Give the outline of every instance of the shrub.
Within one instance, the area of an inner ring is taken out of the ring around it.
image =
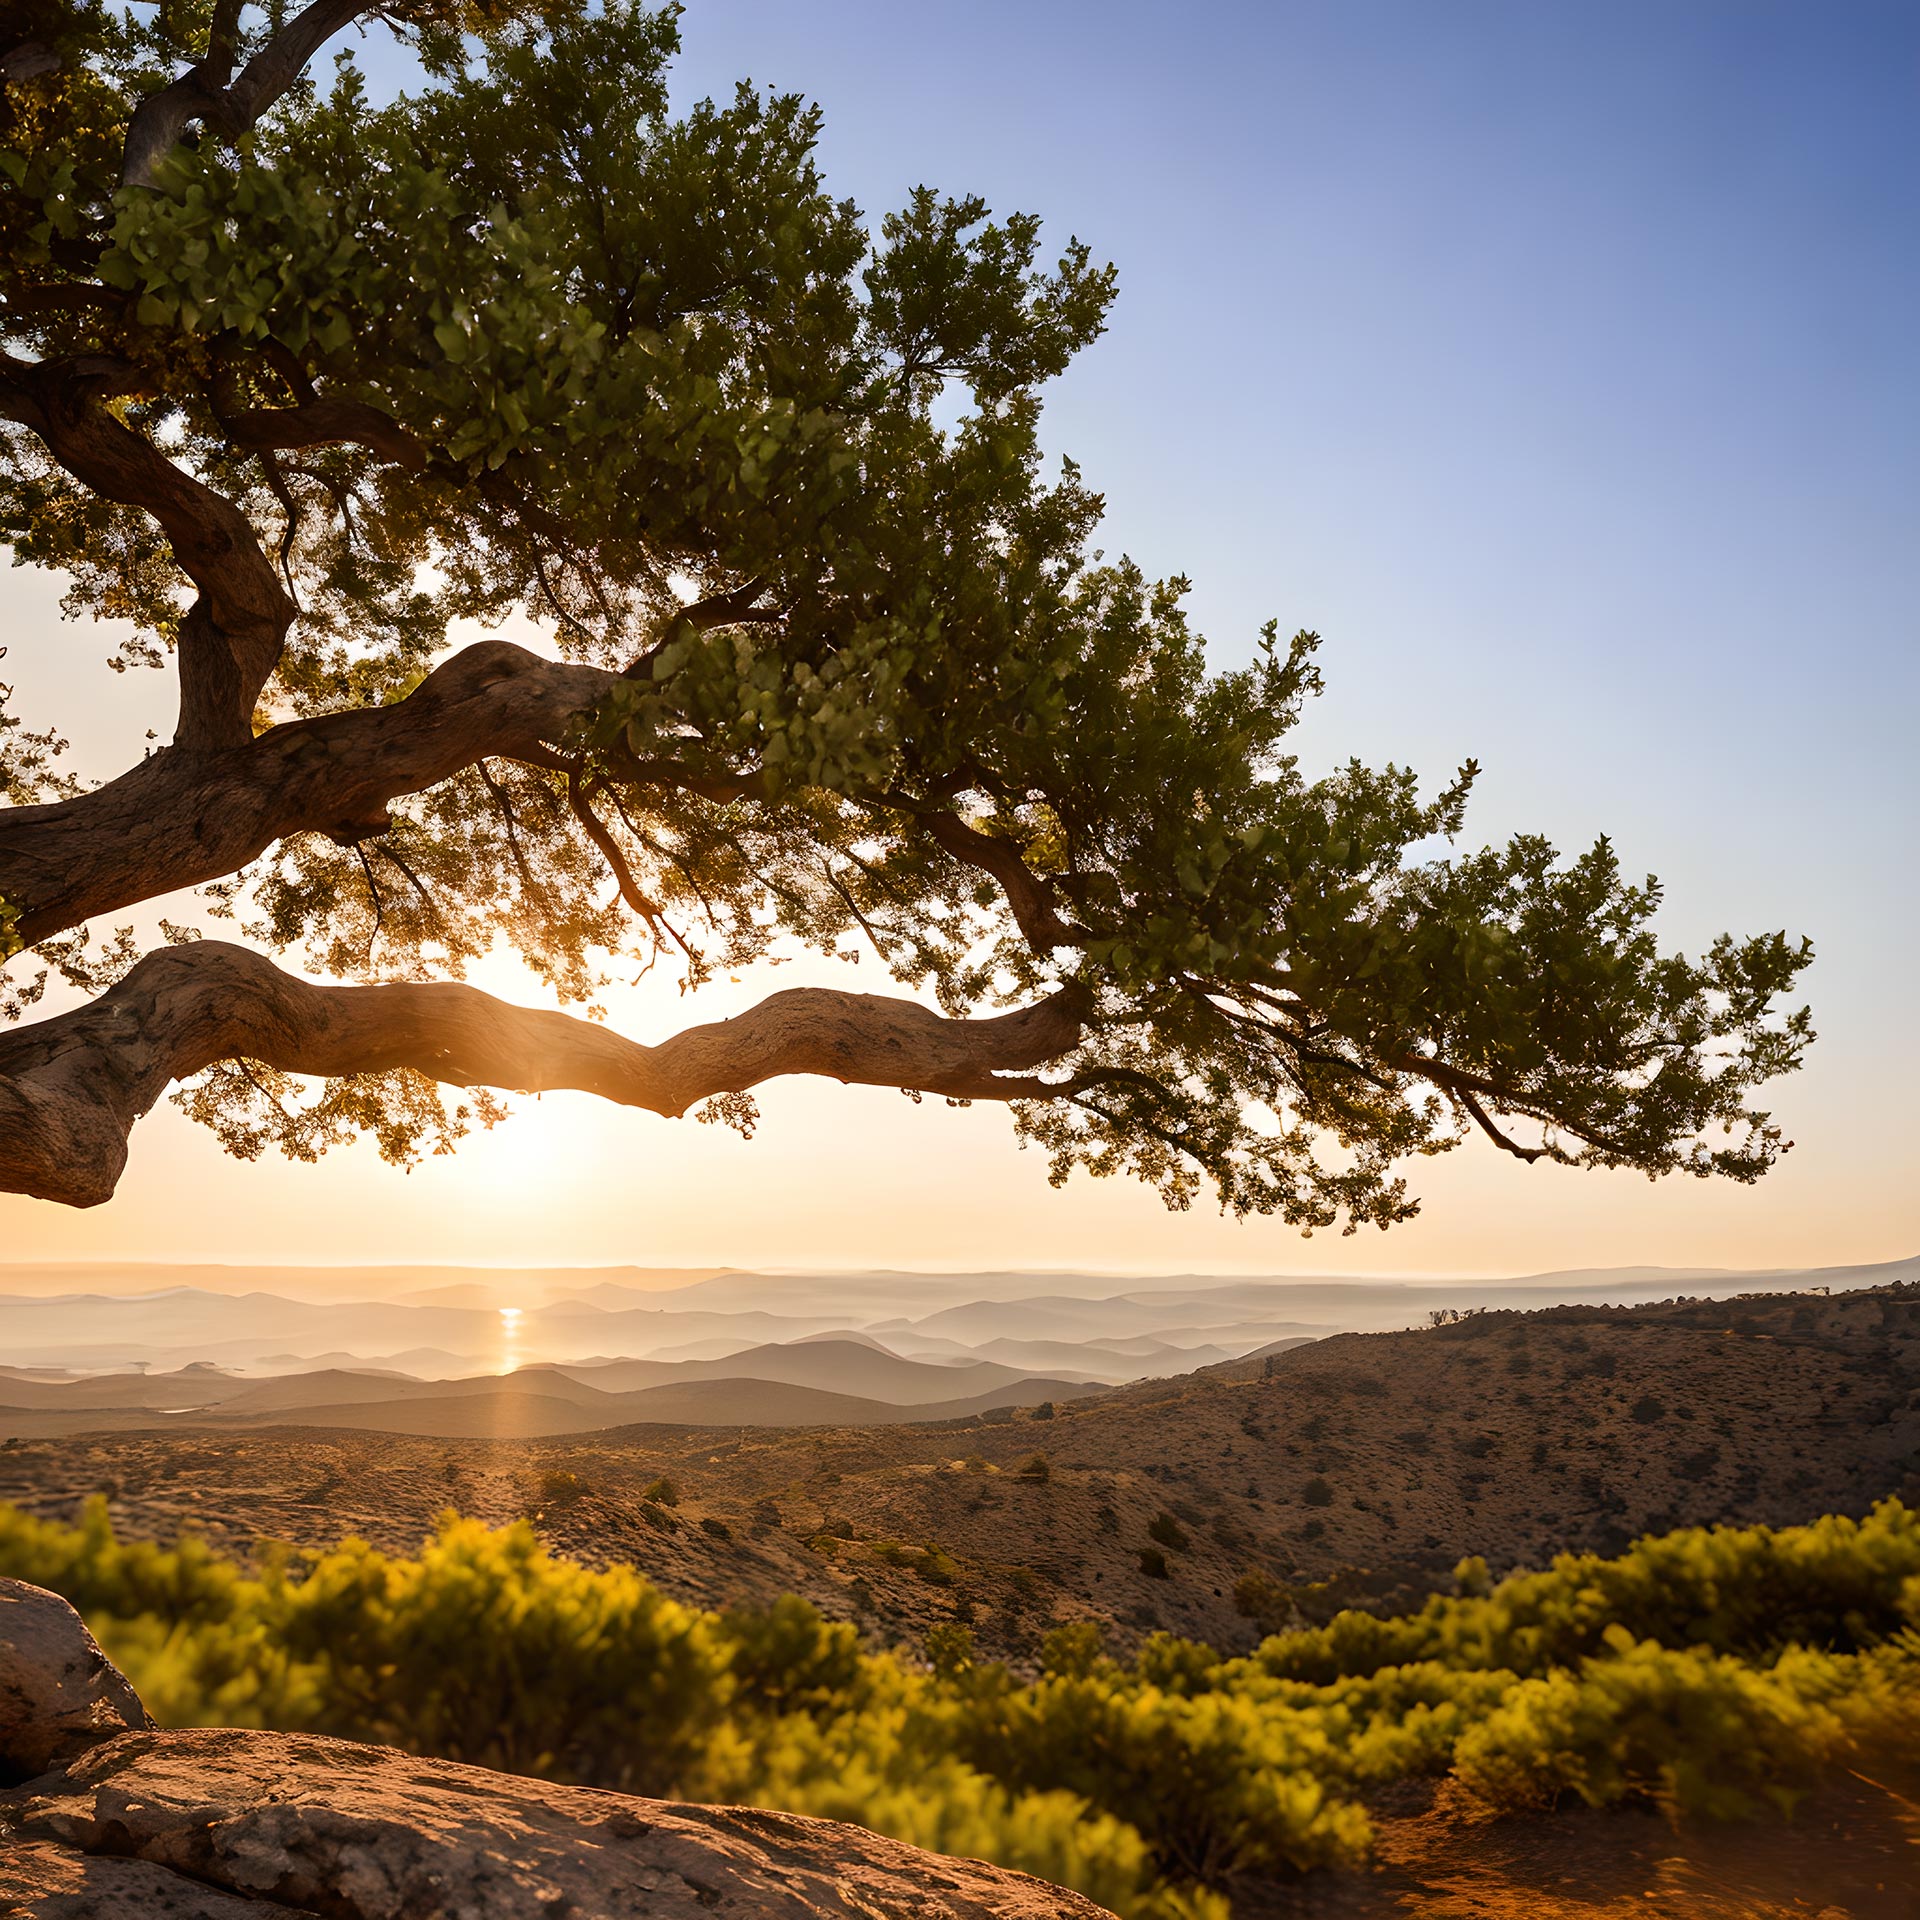
[[[928,1663],[935,1675],[944,1680],[951,1681],[972,1669],[975,1663],[974,1636],[965,1625],[943,1623],[930,1629],[924,1639]]]
[[[1253,1623],[1263,1636],[1279,1632],[1293,1618],[1294,1608],[1291,1589],[1262,1571],[1253,1570],[1239,1577],[1231,1591],[1236,1612]]]
[[[733,1539],[733,1529],[722,1519],[713,1515],[702,1516],[698,1524],[702,1531],[722,1541]]]
[[[1606,1657],[1520,1683],[1491,1715],[1462,1735],[1455,1752],[1456,1771],[1472,1789],[1496,1805],[1509,1808],[1548,1803],[1568,1792],[1597,1807],[1628,1797],[1648,1797],[1675,1814],[1727,1818],[1751,1817],[1764,1803],[1786,1808],[1797,1790],[1811,1784],[1848,1744],[1848,1726],[1830,1702],[1848,1691],[1850,1657],[1797,1650],[1771,1669],[1759,1669],[1723,1655],[1638,1642],[1617,1623],[1605,1632]]]
[[[1084,1620],[1064,1624],[1048,1633],[1042,1643],[1040,1659],[1043,1674],[1083,1679],[1100,1667],[1105,1655],[1103,1624],[1096,1620]]]
[[[1042,1645],[1042,1676],[1024,1685],[953,1624],[928,1634],[926,1663],[862,1651],[855,1630],[797,1599],[714,1615],[678,1605],[626,1566],[593,1572],[550,1555],[525,1523],[495,1532],[448,1515],[415,1559],[390,1558],[357,1541],[310,1557],[266,1554],[249,1574],[190,1539],[172,1547],[118,1542],[98,1501],[70,1528],[0,1508],[0,1570],[68,1593],[165,1722],[306,1728],[594,1785],[813,1812],[1056,1877],[1134,1920],[1226,1920],[1213,1887],[1230,1878],[1354,1860],[1367,1843],[1360,1796],[1395,1780],[1448,1768],[1496,1807],[1648,1799],[1681,1816],[1739,1816],[1780,1806],[1867,1743],[1920,1752],[1920,1514],[1887,1500],[1866,1519],[1829,1518],[1798,1529],[1687,1529],[1492,1582],[1482,1562],[1462,1562],[1456,1592],[1397,1618],[1343,1611],[1318,1627],[1275,1634],[1244,1660],[1159,1632],[1130,1664],[1105,1656],[1096,1623],[1057,1628]],[[933,1579],[953,1564],[938,1548],[882,1543],[875,1553]],[[1249,1618],[1287,1593],[1271,1576],[1247,1574],[1234,1593]],[[1140,1570],[1168,1578],[1164,1553],[1145,1547]]]
[[[1334,1497],[1333,1490],[1323,1477],[1313,1476],[1303,1486],[1299,1496],[1301,1504],[1311,1507],[1324,1508],[1332,1504]]]
[[[671,1507],[679,1505],[680,1495],[677,1486],[670,1478],[660,1477],[651,1482],[643,1491],[641,1497],[643,1501]]]
[[[1187,1535],[1171,1514],[1163,1511],[1155,1516],[1148,1526],[1149,1537],[1161,1546],[1183,1553],[1190,1552],[1191,1544]]]
[[[1050,1468],[1046,1455],[1036,1451],[1016,1468],[1016,1477],[1023,1481],[1045,1484],[1050,1478]]]

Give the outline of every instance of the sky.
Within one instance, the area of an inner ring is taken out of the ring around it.
[[[1492,1274],[1629,1263],[1755,1267],[1894,1259],[1920,1250],[1920,1025],[1912,1016],[1920,834],[1920,369],[1920,8],[1688,1],[1575,8],[1476,0],[1275,0],[1259,6],[692,1],[675,91],[682,105],[745,77],[820,100],[827,180],[876,219],[921,182],[1038,214],[1120,268],[1113,326],[1049,395],[1046,438],[1107,495],[1106,549],[1193,580],[1192,612],[1220,666],[1245,660],[1263,620],[1321,631],[1327,690],[1296,738],[1310,770],[1356,755],[1445,777],[1469,755],[1483,763],[1467,843],[1537,829],[1570,850],[1610,833],[1628,866],[1666,881],[1665,937],[1692,951],[1720,930],[1808,933],[1820,954],[1805,983],[1821,1041],[1772,1101],[1796,1148],[1758,1187],[1527,1167],[1476,1145],[1413,1170],[1424,1213],[1388,1235],[1302,1237],[1281,1222],[1166,1213],[1149,1191],[1080,1177],[1056,1192],[1001,1114],[804,1081],[764,1088],[756,1139],[548,1095],[501,1129],[403,1177],[357,1147],[315,1166],[239,1165],[168,1108],[141,1124],[119,1196],[88,1214],[0,1197],[0,1259],[298,1259]],[[110,635],[59,624],[50,582],[0,576],[0,613],[19,710],[70,732],[85,772],[107,775],[170,724],[170,683],[102,671]],[[649,987],[613,1003],[621,1027],[646,1039],[710,1013]],[[813,975],[791,966],[713,993],[711,1016]],[[481,984],[535,998],[504,964]]]

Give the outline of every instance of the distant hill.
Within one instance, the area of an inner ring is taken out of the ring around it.
[[[0,1379],[0,1435],[22,1438],[152,1429],[160,1412],[174,1428],[303,1427],[470,1438],[529,1438],[600,1431],[642,1424],[783,1428],[964,1420],[992,1409],[1068,1401],[1094,1390],[1081,1382],[1013,1374],[1000,1367],[924,1368],[854,1347],[860,1362],[893,1362],[886,1384],[925,1397],[929,1382],[902,1382],[898,1370],[932,1376],[949,1390],[942,1399],[882,1400],[777,1377],[783,1349],[760,1349],[758,1374],[667,1367],[659,1383],[609,1390],[592,1383],[591,1373],[633,1372],[652,1363],[616,1362],[596,1371],[535,1367],[502,1376],[427,1381],[380,1373],[331,1369],[254,1383],[211,1376],[192,1399],[177,1376],[117,1376],[62,1385]],[[837,1372],[834,1354],[810,1347],[790,1371],[830,1378]]]
[[[355,1531],[383,1546],[411,1549],[447,1505],[496,1523],[524,1514],[558,1546],[589,1562],[624,1558],[703,1605],[801,1592],[884,1640],[914,1640],[938,1623],[965,1620],[984,1649],[1030,1654],[1051,1623],[1093,1615],[1124,1645],[1161,1626],[1231,1648],[1256,1635],[1233,1598],[1243,1576],[1260,1575],[1268,1602],[1307,1617],[1368,1596],[1415,1597],[1474,1553],[1500,1571],[1582,1548],[1611,1551],[1641,1531],[1722,1521],[1781,1524],[1865,1508],[1888,1493],[1920,1501],[1920,1285],[1813,1295],[1489,1312],[1431,1329],[1328,1337],[1180,1377],[1084,1394],[1056,1381],[1051,1419],[1027,1409],[885,1408],[782,1382],[717,1379],[601,1396],[557,1369],[249,1417],[219,1407],[155,1434],[153,1415],[125,1409],[95,1422],[149,1430],[37,1439],[21,1414],[0,1457],[0,1497],[63,1515],[104,1486],[121,1526],[167,1536],[190,1524],[243,1551],[260,1533],[315,1544]],[[681,1504],[668,1515],[639,1496],[660,1475],[678,1484]]]
[[[906,1406],[988,1397],[1003,1389],[1016,1389],[1016,1404],[1034,1404],[1079,1383],[1058,1378],[1036,1383],[1030,1370],[970,1359],[951,1364],[932,1364],[905,1359],[868,1340],[823,1336],[789,1344],[761,1345],[709,1361],[619,1361],[560,1369],[574,1379],[604,1391],[622,1391],[688,1381],[729,1377],[784,1382]]]
[[[756,1274],[729,1270],[368,1268],[313,1269],[138,1266],[0,1267],[0,1351],[15,1368],[171,1372],[198,1360],[259,1374],[378,1365],[438,1377],[495,1373],[524,1360],[575,1366],[597,1359],[713,1362],[749,1350],[828,1338],[884,1348],[912,1362],[983,1361],[1058,1378],[1162,1376],[1266,1347],[1281,1337],[1417,1327],[1437,1308],[1532,1308],[1561,1303],[1639,1303],[1684,1289],[1717,1295],[1815,1285],[1852,1289],[1914,1276],[1920,1260],[1771,1275],[1635,1268],[1538,1275],[1522,1280],[1433,1280],[987,1273]],[[827,1381],[828,1389],[865,1395],[865,1387]],[[1089,1348],[1082,1366],[1063,1350]]]

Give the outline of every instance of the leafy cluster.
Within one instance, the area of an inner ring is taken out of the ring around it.
[[[668,1599],[629,1566],[594,1572],[549,1555],[525,1523],[495,1532],[448,1514],[417,1560],[390,1558],[357,1541],[305,1557],[273,1552],[250,1574],[188,1537],[171,1547],[117,1541],[100,1501],[70,1528],[0,1506],[0,1569],[70,1596],[164,1722],[309,1728],[499,1767],[649,1793],[744,1801],[852,1820],[932,1848],[994,1859],[1081,1889],[1134,1920],[1221,1920],[1219,1889],[1236,1874],[1357,1862],[1370,1842],[1365,1795],[1405,1775],[1447,1771],[1498,1807],[1651,1798],[1677,1816],[1736,1818],[1790,1806],[1840,1755],[1920,1738],[1920,1516],[1889,1500],[1866,1519],[1828,1518],[1798,1529],[1695,1529],[1643,1540],[1615,1559],[1573,1555],[1394,1620],[1344,1612],[1324,1628],[1274,1636],[1244,1658],[1160,1633],[1130,1663],[1107,1658],[1095,1623],[1058,1627],[1033,1678],[976,1658],[967,1629],[949,1624],[929,1636],[926,1661],[862,1651],[856,1632],[790,1595],[767,1611],[697,1612]]]
[[[788,943],[881,963],[956,1015],[1062,993],[1081,1014],[1081,1038],[1015,1114],[1054,1172],[1132,1172],[1184,1207],[1210,1182],[1225,1206],[1313,1226],[1394,1223],[1415,1209],[1397,1165],[1480,1129],[1530,1159],[1757,1178],[1784,1144],[1752,1090],[1797,1064],[1811,1028],[1781,1005],[1810,955],[1782,934],[1716,941],[1698,960],[1662,951],[1651,929],[1660,890],[1627,877],[1607,841],[1569,862],[1535,836],[1453,857],[1474,769],[1430,796],[1404,768],[1302,771],[1288,738],[1318,681],[1314,635],[1266,632],[1249,667],[1214,672],[1182,612],[1184,580],[1154,581],[1094,548],[1101,503],[1071,462],[1045,470],[1039,392],[1104,326],[1115,278],[1076,240],[1046,263],[1035,218],[922,188],[877,222],[828,192],[816,165],[817,110],[793,96],[753,90],[669,112],[676,10],[570,0],[381,9],[417,55],[418,84],[377,101],[348,48],[328,83],[304,78],[237,132],[210,118],[127,185],[120,164],[138,113],[182,61],[236,63],[270,42],[283,14],[223,2],[144,15],[53,8],[41,31],[59,57],[6,89],[0,117],[0,331],[43,381],[54,373],[244,515],[298,610],[259,701],[258,723],[405,701],[470,623],[514,621],[607,676],[603,692],[538,752],[468,764],[354,833],[286,839],[251,883],[251,929],[341,975],[455,973],[498,941],[516,948],[563,999],[591,1006],[616,965],[670,954],[691,986]],[[0,425],[0,531],[21,559],[66,570],[72,607],[135,622],[135,657],[162,662],[187,613],[185,584],[148,513],[97,490],[25,424]],[[250,1094],[229,1072],[193,1103],[212,1122]],[[404,1144],[419,1121],[396,1086],[386,1131]]]

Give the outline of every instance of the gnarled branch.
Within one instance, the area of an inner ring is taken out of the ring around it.
[[[253,706],[277,664],[296,610],[244,511],[192,476],[106,410],[101,398],[141,379],[136,368],[104,357],[31,364],[0,356],[0,413],[32,430],[66,471],[101,497],[150,513],[166,534],[178,564],[198,590],[179,637],[180,711],[174,744],[194,752],[235,746],[250,740]]]
[[[322,988],[285,973],[260,954],[227,943],[203,942],[149,954],[114,988],[82,1008],[0,1037],[0,1188],[83,1207],[109,1199],[126,1161],[128,1134],[170,1083],[226,1058],[256,1059],[286,1072],[330,1076],[409,1069],[446,1084],[526,1090],[574,1089],[675,1118],[705,1098],[792,1074],[822,1075],[847,1083],[903,1087],[963,1099],[1033,1100],[1067,1091],[1030,1071],[1068,1052],[1081,1036],[1081,1005],[1071,988],[1012,1013],[981,1019],[948,1019],[910,1001],[824,989],[794,989],[774,994],[736,1019],[696,1026],[652,1047],[556,1012],[514,1006],[461,983],[414,983]]]
[[[537,758],[616,678],[607,670],[547,660],[508,642],[480,642],[454,654],[401,703],[279,725],[240,747],[205,754],[164,750],[97,790],[57,803],[0,810],[0,895],[23,910],[15,931],[28,943],[144,899],[232,874],[291,833],[319,830],[348,842],[381,828],[389,801],[434,785],[482,757]]]
[[[239,11],[237,4],[223,8],[210,37],[209,54],[168,86],[142,100],[129,123],[121,175],[123,186],[153,186],[162,162],[196,118],[230,140],[247,131],[294,84],[320,46],[360,16],[378,10],[366,0],[311,0],[231,80],[233,28]]]

